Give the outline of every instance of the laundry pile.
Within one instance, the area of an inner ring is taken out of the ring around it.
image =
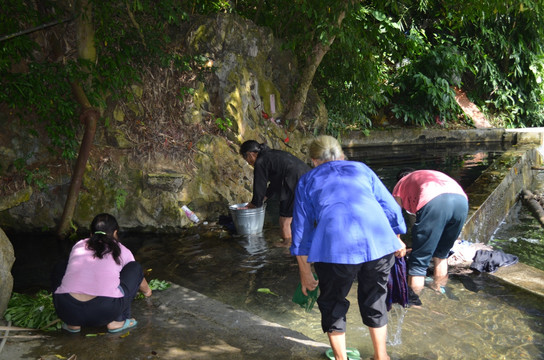
[[[512,265],[520,261],[516,255],[507,254],[500,250],[494,250],[491,246],[480,243],[473,243],[463,240],[457,240],[451,250],[448,259],[448,264],[454,271],[452,272],[461,272],[468,269],[483,272],[493,273],[500,267]]]

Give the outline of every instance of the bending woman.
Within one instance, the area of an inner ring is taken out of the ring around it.
[[[321,314],[322,330],[327,333],[336,359],[347,359],[345,334],[346,330],[346,317],[350,304],[346,298],[356,278],[358,282],[357,299],[363,322],[369,329],[374,350],[373,360],[389,359],[386,349],[387,325],[387,285],[391,267],[395,264],[394,256],[403,257],[407,250],[399,235],[407,231],[401,208],[375,173],[363,163],[344,160],[344,155],[337,140],[329,136],[320,136],[310,144],[309,153],[315,168],[301,177],[297,187],[293,215],[293,238],[290,252],[297,257],[303,294],[315,289],[319,283],[320,294],[317,300]],[[314,279],[311,268],[312,262],[319,280]]]
[[[279,196],[279,222],[281,235],[283,243],[282,245],[288,247],[291,243],[291,225],[292,219],[295,188],[300,177],[311,168],[304,162],[288,152],[270,149],[266,144],[260,144],[254,140],[248,140],[241,145],[240,153],[243,157],[254,169],[253,197],[251,201],[248,205],[249,208],[261,207],[266,200],[275,194]]]
[[[419,295],[424,287],[427,270],[432,259],[434,263],[434,274],[432,288],[439,291],[446,285],[448,278],[448,266],[447,259],[450,251],[461,232],[468,214],[468,198],[461,186],[453,179],[444,173],[433,170],[416,170],[409,168],[400,171],[397,176],[398,181],[393,191],[393,195],[401,207],[411,214],[416,214],[416,220],[412,228],[412,251],[407,263],[408,271],[408,284],[415,294]]]
[[[58,316],[64,323],[62,328],[73,333],[79,332],[82,326],[89,326],[94,327],[106,325],[109,332],[118,332],[137,326],[137,321],[131,317],[131,304],[139,290],[147,297],[152,296],[152,291],[144,277],[141,265],[136,262],[131,251],[119,242],[118,237],[119,226],[115,218],[108,214],[98,214],[91,223],[91,236],[76,243],[72,249],[66,266],[61,266],[53,275],[53,302]]]

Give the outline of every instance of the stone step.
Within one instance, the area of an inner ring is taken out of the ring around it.
[[[544,271],[530,266],[523,263],[519,263],[505,267],[501,267],[495,272],[491,274],[493,276],[501,280],[540,296],[544,296]]]

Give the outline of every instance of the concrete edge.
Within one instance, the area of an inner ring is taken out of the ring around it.
[[[530,186],[533,179],[532,168],[541,165],[543,161],[542,156],[534,146],[521,146],[507,151],[498,159],[494,161],[466,191],[469,198],[469,216],[462,231],[460,238],[465,240],[487,244],[498,226],[504,219],[514,204],[518,201],[521,190]]]
[[[403,128],[399,129],[370,130],[367,134],[363,132],[353,132],[341,138],[342,146],[346,147],[369,146],[411,145],[420,145],[434,143],[469,143],[496,142],[517,143],[519,134],[515,132],[509,132],[504,129],[473,129],[459,130],[437,129],[409,128]],[[526,138],[527,142],[534,138]]]
[[[482,174],[473,185],[467,189],[470,201],[470,210],[469,217],[460,236],[461,239],[477,242],[488,243],[496,229],[514,205],[518,201],[521,190],[530,186],[533,179],[533,166],[540,167],[544,161],[542,155],[534,146],[523,146],[508,151]],[[522,263],[506,266],[489,275],[539,296],[544,296],[544,271]],[[484,190],[491,188],[495,189],[489,194],[484,191],[478,194],[478,190]]]
[[[494,273],[490,274],[490,275],[510,284],[539,296],[544,297],[544,271],[530,266],[523,263],[518,263],[505,267],[501,267]]]
[[[173,314],[176,319],[195,318],[201,325],[205,324],[205,328],[215,334],[223,334],[220,336],[231,344],[240,348],[244,354],[254,352],[258,358],[267,359],[283,358],[296,359],[304,359],[321,358],[330,345],[312,339],[295,330],[268,321],[258,316],[243,310],[236,309],[231,306],[179,285],[173,283],[171,288],[160,293],[160,303],[159,308],[165,313]]]

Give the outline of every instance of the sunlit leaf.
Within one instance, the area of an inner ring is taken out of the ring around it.
[[[260,288],[256,290],[258,291],[258,292],[272,295],[276,296],[280,296],[279,295],[273,292],[268,288]]]

